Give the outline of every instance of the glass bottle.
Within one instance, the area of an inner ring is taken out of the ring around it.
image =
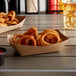
[[[25,0],[25,14],[39,14],[39,0]]]
[[[0,12],[8,12],[8,0],[1,0],[0,5]]]
[[[47,9],[46,13],[49,14],[59,14],[63,13],[62,0],[46,0],[47,2]]]
[[[45,13],[50,14],[58,14],[58,0],[47,0],[47,12]]]
[[[8,0],[9,6],[9,11],[13,10],[18,14],[20,14],[20,0]]]

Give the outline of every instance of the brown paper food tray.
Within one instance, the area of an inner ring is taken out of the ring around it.
[[[9,34],[8,36],[8,40],[13,48],[22,56],[26,56],[30,55],[41,54],[48,53],[57,52],[61,50],[64,46],[65,45],[67,40],[68,40],[68,37],[65,36],[57,30],[59,32],[60,36],[61,37],[63,41],[61,43],[53,44],[55,45],[45,46],[36,46],[35,48],[35,46],[21,45],[17,44],[13,44],[11,41],[11,38],[14,36],[11,37]]]
[[[0,33],[2,33],[12,30],[22,27],[26,18],[25,16],[18,16],[16,17],[19,21],[20,22],[16,25],[12,25],[8,26],[0,27]]]

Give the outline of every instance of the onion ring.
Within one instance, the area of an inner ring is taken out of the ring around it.
[[[52,32],[47,32],[49,33],[46,33],[42,35],[41,36],[38,41],[39,46],[47,46],[58,43],[61,41],[60,37]]]
[[[41,35],[38,35],[36,39],[38,47],[40,44],[39,40],[41,36]]]
[[[45,33],[51,32],[59,36],[59,33],[58,32],[54,30],[47,29],[45,30],[40,34],[42,35],[47,34]]]
[[[4,23],[5,22],[4,18],[0,18],[0,23]]]
[[[25,37],[25,35],[16,35],[18,34],[14,35],[13,39],[12,37],[12,42],[15,43],[17,43],[18,39],[17,41],[17,38]]]
[[[2,12],[0,13],[0,17],[2,17],[6,15],[6,13]]]
[[[36,28],[35,27],[31,27],[33,28],[30,28],[27,32],[22,35],[16,35],[12,38],[12,42],[16,43],[17,44],[25,45],[38,46],[47,46],[55,44],[60,43],[62,40],[59,33],[57,31],[48,29],[44,30],[42,33],[38,34],[38,32]]]
[[[36,41],[34,37],[32,36],[27,36],[29,35],[22,37],[18,39],[17,44],[27,45],[36,46],[37,46],[36,43]]]
[[[5,22],[9,21],[9,19],[7,15],[5,15],[1,18],[4,18]]]
[[[7,22],[8,26],[12,25],[16,25],[18,23],[15,21],[7,21],[6,24]]]
[[[31,35],[35,37],[35,40],[37,38],[38,34],[37,28],[33,27],[31,28],[25,33],[23,34],[26,35]]]
[[[15,11],[10,11],[8,14],[9,20],[14,20],[16,16],[16,15]]]
[[[15,22],[19,23],[19,20],[15,18],[14,21],[17,21]]]
[[[3,27],[8,26],[6,23],[0,23],[0,26]]]

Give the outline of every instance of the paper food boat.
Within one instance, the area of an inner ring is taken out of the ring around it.
[[[8,26],[0,27],[0,33],[2,33],[12,30],[22,27],[25,21],[26,17],[24,16],[19,16],[15,17],[19,20],[19,23],[16,25],[12,25]]]
[[[69,38],[63,35],[63,34],[58,31],[63,41],[59,43],[53,45],[47,46],[35,46],[23,45],[15,44],[11,42],[11,37],[12,39],[13,35],[8,35],[7,39],[11,46],[22,56],[34,55],[39,54],[50,53],[59,51],[63,48],[66,43],[68,39]]]

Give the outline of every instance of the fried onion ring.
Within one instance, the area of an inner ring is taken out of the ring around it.
[[[49,33],[46,33],[42,35],[41,36],[38,41],[38,46],[47,46],[58,43],[61,41],[60,37],[52,32],[47,32]]]
[[[17,45],[18,44],[26,45],[37,46],[36,43],[36,41],[34,37],[32,36],[28,36],[29,35],[26,36],[21,38],[17,41]]]
[[[6,23],[0,23],[0,25],[1,27],[8,26]]]
[[[35,38],[33,36],[27,35],[14,35],[13,39],[12,37],[12,42],[17,44],[28,45],[36,46],[37,45],[36,42]]]
[[[0,13],[0,23],[1,25],[0,26],[5,26],[15,25],[19,23],[19,21],[16,17],[16,15],[15,11],[11,11],[7,14],[3,12]],[[5,25],[3,25],[3,24],[4,24]]]
[[[9,20],[14,20],[16,16],[16,15],[15,11],[10,11],[8,14]]]
[[[7,15],[5,15],[2,17],[5,21],[5,22],[9,21],[9,19]]]
[[[47,34],[45,33],[51,32],[59,36],[59,33],[58,32],[54,30],[47,29],[45,30],[40,34],[42,35]]]
[[[7,21],[6,24],[7,22],[8,26],[12,25],[16,25],[18,23],[15,21]]]
[[[18,34],[14,35],[13,39],[12,37],[12,42],[15,43],[17,43],[18,39],[17,38],[25,37],[25,35],[16,35]]]
[[[36,39],[38,47],[40,44],[39,40],[41,36],[41,35],[38,35]]]
[[[2,12],[0,13],[0,17],[2,17],[6,15],[6,13]]]
[[[13,39],[12,37],[12,42],[17,44],[26,45],[39,46],[47,46],[55,44],[60,43],[62,40],[59,33],[57,31],[48,29],[44,30],[43,32],[38,34],[38,32],[36,28],[34,27],[33,27],[28,30],[28,31],[21,35],[14,35]]]
[[[4,23],[6,21],[2,18],[0,18],[0,23]]]
[[[33,27],[31,28],[25,33],[23,34],[26,35],[31,35],[35,37],[35,40],[37,38],[38,34],[37,28]]]
[[[15,22],[19,23],[19,20],[15,18],[14,21],[17,21]]]

